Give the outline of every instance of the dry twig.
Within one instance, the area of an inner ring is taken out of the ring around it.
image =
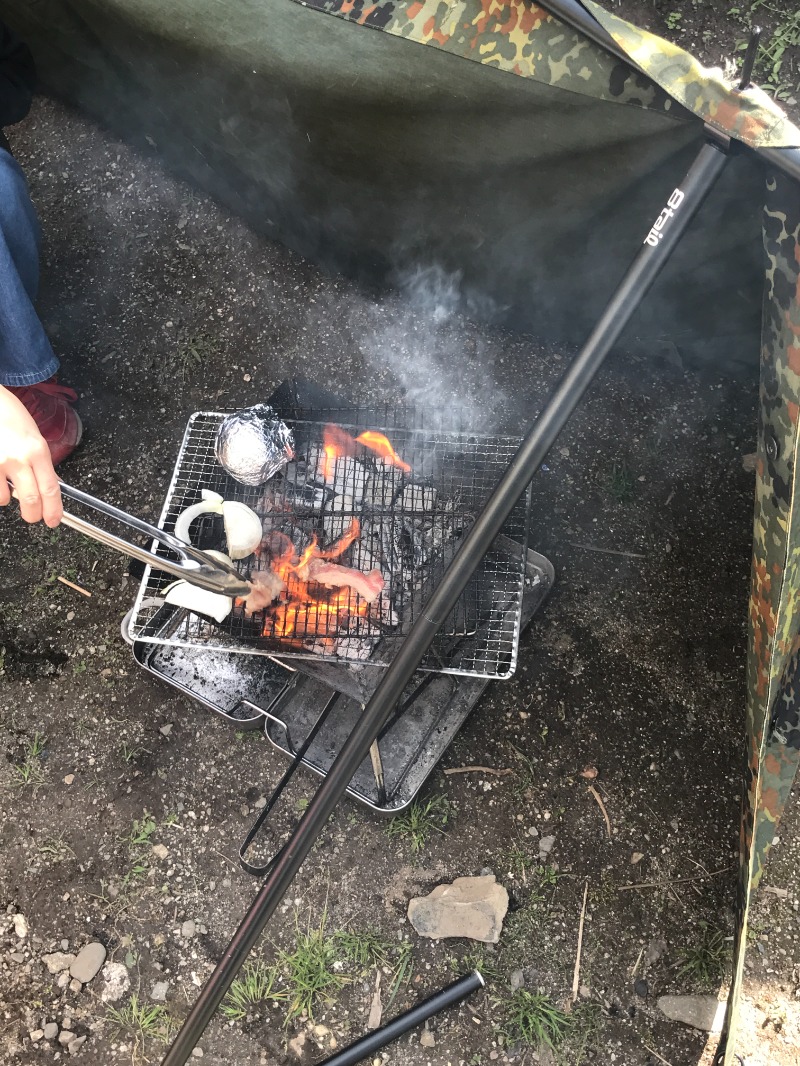
[[[644,952],[645,948],[643,944],[638,957],[631,971],[630,977],[634,977],[635,976],[641,962]]]
[[[598,804],[604,817],[606,825],[608,838],[612,839],[612,830],[609,816],[603,801],[597,789],[592,784],[587,788]]]
[[[584,544],[569,542],[572,547],[584,550],[606,554],[623,557],[642,559],[646,558],[645,554],[627,551],[610,549]]]
[[[93,595],[91,592],[61,576],[57,576],[57,580],[61,583],[75,591],[89,598]]]
[[[473,766],[464,766],[444,769],[444,774],[448,775],[475,772],[480,772],[496,776],[505,776],[514,772],[512,768],[497,769],[478,765]]]
[[[641,1045],[652,1055],[660,1062],[666,1066],[671,1066],[671,1064],[656,1051],[645,1044]]]
[[[581,963],[582,943],[589,882],[587,878],[585,885],[582,906],[579,923],[577,950],[573,979],[572,994],[572,1002],[577,1001],[579,990],[580,968]]]
[[[729,871],[732,867],[727,867],[709,873],[706,875],[698,875],[661,881],[657,881],[634,883],[618,886],[617,891],[647,888],[666,888],[671,889],[672,885],[683,883],[709,879],[723,874]]]

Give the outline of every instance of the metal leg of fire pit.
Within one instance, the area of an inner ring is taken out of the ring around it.
[[[183,1066],[316,841],[402,693],[472,575],[602,365],[605,358],[657,276],[724,167],[727,149],[711,133],[682,183],[671,195],[644,239],[644,243],[581,352],[577,355],[534,424],[445,572],[442,581],[425,606],[297,826],[282,851],[163,1060],[161,1066]]]

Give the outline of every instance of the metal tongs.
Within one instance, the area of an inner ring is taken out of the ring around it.
[[[168,547],[180,557],[180,562],[163,557],[113,534],[80,517],[64,512],[63,524],[96,540],[155,568],[165,571],[205,590],[230,596],[245,596],[251,591],[251,585],[231,566],[186,543],[173,535],[81,490],[60,481],[62,495],[88,506],[152,538]]]

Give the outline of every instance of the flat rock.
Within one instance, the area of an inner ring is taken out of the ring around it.
[[[37,1029],[29,1032],[29,1036],[32,1042],[35,1043],[39,1042],[44,1036],[44,1029]]]
[[[58,1025],[54,1022],[44,1024],[43,1031],[44,1040],[52,1041],[58,1037]]]
[[[42,961],[48,970],[50,974],[55,975],[69,969],[77,957],[73,954],[61,952],[56,952],[42,956]]]
[[[150,998],[155,1002],[165,1002],[169,986],[167,981],[160,982],[154,983],[150,991]]]
[[[725,1002],[719,1002],[714,995],[692,995],[678,996],[668,995],[658,998],[658,1008],[671,1020],[678,1021],[702,1031],[716,1033],[721,1032],[725,1009]]]
[[[8,958],[12,961],[16,963],[21,964],[25,961],[25,957],[23,953],[19,952],[9,952]]]
[[[106,958],[106,948],[101,942],[93,942],[86,945],[79,953],[70,967],[70,976],[84,984],[89,983],[101,969]]]
[[[109,962],[102,968],[102,976],[105,983],[100,997],[102,1002],[116,1002],[122,998],[130,987],[130,978],[127,967],[123,963]]]
[[[190,919],[183,922],[181,928],[181,936],[185,939],[190,939],[194,937],[196,932],[196,922]]]
[[[462,937],[486,943],[497,943],[500,937],[503,920],[507,912],[509,899],[506,889],[497,883],[493,874],[484,876],[456,878],[453,883],[438,886],[427,896],[410,899],[408,910],[408,918],[415,929],[420,935],[435,939]]]
[[[76,1055],[86,1041],[87,1037],[83,1035],[72,1038],[67,1046],[68,1052],[72,1055]]]

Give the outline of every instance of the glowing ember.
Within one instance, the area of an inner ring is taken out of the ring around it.
[[[325,479],[330,481],[334,476],[336,459],[344,457],[353,457],[358,455],[358,444],[373,452],[389,464],[397,467],[407,473],[411,472],[412,467],[401,459],[386,436],[374,431],[364,431],[355,439],[339,426],[329,424],[324,429],[323,442],[324,458],[322,464],[322,472]]]

